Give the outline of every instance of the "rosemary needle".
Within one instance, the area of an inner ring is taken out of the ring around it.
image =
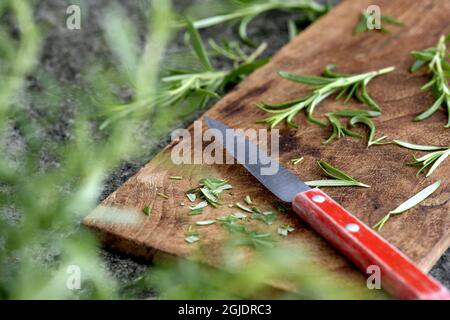
[[[427,187],[409,199],[400,205],[395,209],[391,211],[372,227],[377,230],[381,230],[381,229],[390,218],[391,216],[400,214],[410,209],[423,201],[427,198],[438,189],[440,185],[440,181],[438,181]]]
[[[304,157],[303,156],[298,158],[292,159],[290,160],[293,165],[297,165],[298,164],[304,160]]]

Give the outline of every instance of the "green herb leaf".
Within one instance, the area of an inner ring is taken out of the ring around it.
[[[206,226],[211,225],[216,223],[216,221],[214,220],[201,220],[203,221],[198,221],[197,220],[196,225],[201,226]]]
[[[160,192],[162,193],[158,193],[157,195],[164,199],[167,199],[165,200],[169,199],[169,196],[164,193]]]
[[[349,122],[352,127],[356,126],[358,124],[362,124],[366,125],[369,129],[370,130],[368,140],[368,145],[369,147],[376,144],[383,144],[382,140],[386,139],[386,136],[383,136],[377,139],[375,139],[376,131],[375,125],[373,121],[369,118],[365,116],[355,116],[351,118]]]
[[[189,38],[192,46],[196,54],[200,61],[203,65],[208,71],[212,71],[214,70],[212,66],[207,53],[205,49],[201,38],[198,31],[197,30],[189,19],[186,19],[186,24],[188,32],[190,37]]]
[[[203,208],[196,208],[198,209],[194,209],[189,212],[188,215],[191,216],[199,215],[203,213]]]
[[[195,193],[186,193],[186,197],[188,198],[190,202],[194,202],[195,201],[197,196],[196,195]]]
[[[304,157],[301,157],[293,159],[290,160],[293,165],[297,165],[298,164],[304,160]]]
[[[324,180],[310,181],[306,182],[307,185],[317,187],[328,187],[347,186],[351,186],[364,187],[368,188],[369,186],[358,181],[350,176],[344,172],[332,166],[326,162],[322,160],[318,161],[318,165],[323,172],[328,176],[337,180]]]
[[[446,106],[447,111],[450,111],[450,86],[449,88],[450,73],[448,69],[449,64],[447,60],[449,55],[446,44],[447,42],[445,36],[441,36],[435,47],[430,48],[420,51],[413,51],[409,53],[416,59],[411,68],[411,72],[415,72],[427,64],[429,73],[431,75],[431,79],[427,84],[422,87],[423,91],[430,88],[436,98],[435,102],[426,110],[417,116],[416,116],[415,121],[421,121],[428,118],[440,109],[441,106]],[[450,112],[448,112],[448,120],[444,127],[446,128],[450,128]]]
[[[258,209],[259,210],[253,210],[252,219],[258,220],[263,222],[267,224],[267,225],[271,225],[276,219],[277,218],[277,214],[271,211],[262,212]]]
[[[398,145],[412,150],[425,151],[434,151],[423,156],[418,158],[413,155],[413,162],[409,164],[421,167],[416,174],[417,176],[421,173],[425,171],[427,167],[430,167],[427,173],[426,172],[426,177],[430,176],[446,158],[450,156],[450,147],[437,146],[433,146],[419,145],[399,140],[394,140],[393,142]]]
[[[182,180],[182,176],[172,176],[168,178],[171,180]]]
[[[191,211],[192,210],[201,209],[206,207],[208,203],[206,202],[208,201],[203,201],[194,206],[189,207]]]
[[[289,224],[285,224],[278,228],[278,233],[280,236],[284,236],[287,237],[289,233],[293,232],[295,229],[291,226]]]
[[[418,193],[400,205],[395,209],[391,211],[372,227],[375,229],[380,231],[383,226],[389,220],[391,216],[400,214],[412,208],[422,202],[432,194],[438,189],[440,185],[440,181],[438,181],[422,190]]]
[[[311,94],[288,102],[273,104],[261,103],[256,105],[262,110],[273,115],[263,119],[258,119],[257,122],[262,123],[267,123],[272,129],[285,120],[287,125],[296,128],[297,126],[294,122],[294,117],[301,111],[305,111],[309,121],[320,126],[326,126],[326,123],[314,117],[313,114],[315,109],[320,103],[333,94],[337,94],[337,99],[347,93],[345,101],[348,101],[352,96],[356,97],[368,106],[374,110],[374,116],[379,115],[380,109],[374,100],[368,95],[366,87],[371,80],[376,77],[393,71],[395,67],[390,67],[361,74],[349,75],[333,73],[331,70],[333,66],[328,65],[325,69],[324,76],[309,76],[299,75],[284,71],[279,72],[280,76],[291,81],[315,86],[312,90]],[[339,131],[348,135],[358,135],[347,129],[343,129]],[[337,131],[329,141],[330,141],[340,134]],[[337,126],[337,122],[330,124]],[[329,119],[330,123],[334,119]]]
[[[253,211],[249,208],[243,205],[238,202],[234,204],[236,205],[235,206],[240,209],[246,212],[252,213]]]
[[[148,216],[152,211],[152,206],[148,207],[150,206],[147,206],[143,208],[142,212],[146,215]]]

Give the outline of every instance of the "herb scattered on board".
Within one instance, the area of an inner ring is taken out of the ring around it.
[[[195,230],[194,230],[192,225],[190,225],[187,230],[185,236],[185,241],[190,244],[194,243],[200,240],[200,233]]]
[[[276,209],[281,213],[284,213],[288,211],[289,210],[283,203],[278,201],[275,205]]]
[[[193,26],[198,29],[209,27],[234,20],[239,20],[239,25],[238,29],[240,39],[249,46],[255,46],[255,43],[248,37],[247,29],[252,20],[264,13],[276,10],[300,10],[306,14],[305,17],[308,21],[314,21],[318,17],[328,11],[328,7],[320,4],[312,0],[290,0],[292,1],[274,0],[269,1],[263,0],[253,0],[251,1],[245,0],[226,1],[225,10],[219,14],[210,16],[206,18],[200,19],[193,22]]]
[[[380,112],[381,110],[377,103],[371,98],[367,92],[367,86],[370,81],[376,77],[393,71],[394,67],[385,68],[375,71],[359,74],[338,74],[333,71],[334,65],[327,65],[323,76],[307,76],[299,75],[284,71],[279,72],[280,76],[288,80],[304,84],[308,84],[314,86],[310,95],[286,102],[273,104],[262,103],[258,104],[259,108],[268,113],[275,115],[262,119],[258,119],[257,122],[268,123],[272,129],[285,120],[289,126],[296,128],[299,126],[292,121],[296,115],[301,111],[305,111],[309,121],[320,126],[326,126],[326,123],[314,117],[313,113],[316,107],[324,100],[333,94],[337,94],[336,99],[346,95],[344,103],[349,101],[354,96],[358,100],[370,107],[373,111]]]
[[[235,207],[236,207],[246,212],[252,213],[253,212],[252,209],[249,208],[245,206],[238,202],[236,204],[235,202]]]
[[[290,161],[293,165],[297,165],[298,164],[304,160],[304,157],[298,157],[300,158],[295,158],[290,160]]]
[[[308,186],[317,187],[334,187],[347,186],[364,187],[368,188],[370,186],[360,182],[350,176],[341,170],[334,167],[322,160],[316,162],[320,168],[325,174],[334,180],[318,180],[305,182]]]
[[[246,195],[244,199],[244,201],[247,203],[245,204],[252,205],[253,203],[251,197],[248,195]]]
[[[285,224],[278,228],[278,233],[280,236],[284,236],[287,237],[289,233],[293,232],[295,229],[291,226],[289,224]]]
[[[271,233],[261,233],[257,231],[248,229],[245,225],[236,222],[238,219],[231,215],[224,217],[218,219],[221,226],[225,228],[231,233],[237,237],[233,237],[233,245],[240,246],[251,246],[257,249],[262,248],[273,247],[275,240]]]
[[[383,227],[388,220],[394,215],[398,215],[410,209],[423,201],[438,189],[440,185],[440,181],[438,181],[427,187],[409,199],[403,203],[395,209],[391,211],[378,222],[373,226],[374,229],[379,230]]]
[[[201,226],[206,226],[211,225],[216,223],[216,221],[214,220],[201,220],[203,221],[198,221],[197,220],[196,225]]]
[[[413,156],[413,162],[409,165],[419,166],[421,167],[418,171],[416,175],[419,175],[426,170],[427,167],[430,167],[426,173],[426,177],[430,176],[446,158],[450,156],[450,147],[438,146],[433,146],[419,145],[399,140],[394,140],[393,143],[408,149],[420,151],[432,151],[424,156],[419,157]]]
[[[170,179],[168,180],[182,180],[182,176],[172,176],[168,178]]]
[[[420,114],[414,119],[417,121],[421,121],[429,117],[439,110],[440,106],[446,106],[448,117],[448,121],[444,128],[450,128],[450,89],[448,83],[450,79],[450,64],[448,61],[449,55],[446,44],[450,42],[450,34],[446,36],[441,36],[435,47],[430,48],[420,51],[412,51],[411,54],[416,60],[411,68],[411,72],[415,72],[426,65],[431,76],[431,80],[422,87],[422,90],[430,89],[435,97],[436,99],[432,106]]]
[[[262,211],[255,207],[253,208],[252,209],[253,213],[252,214],[252,219],[258,220],[263,222],[268,225],[272,225],[275,220],[277,219],[277,215],[275,212],[271,211]]]
[[[369,20],[371,16],[370,14],[365,11],[364,10],[361,14],[360,20],[359,22],[354,29],[353,32],[355,35],[363,32],[372,30],[368,28]],[[398,26],[404,26],[405,24],[401,21],[392,17],[384,15],[381,15],[380,18],[382,24],[385,23]],[[390,30],[382,26],[381,25],[380,29],[373,29],[381,32],[388,33],[390,32]]]
[[[167,194],[160,192],[162,193],[158,193],[157,195],[162,198],[166,200],[170,198],[169,197]]]
[[[152,206],[145,206],[142,211],[144,214],[148,216],[152,211]]]
[[[199,181],[199,187],[192,189],[188,190],[186,193],[187,198],[193,203],[197,198],[204,200],[195,206],[191,207],[190,206],[191,210],[197,210],[199,205],[203,208],[207,206],[208,204],[216,208],[220,203],[220,195],[223,191],[231,189],[233,187],[225,180],[219,179],[211,177],[209,178],[204,178]]]

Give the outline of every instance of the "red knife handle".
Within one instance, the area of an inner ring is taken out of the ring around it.
[[[311,189],[296,196],[293,202],[293,210],[316,231],[358,267],[367,275],[369,266],[379,266],[382,287],[396,298],[403,299],[450,299],[450,292],[434,279],[423,272],[403,254],[397,249],[347,211],[319,189]]]

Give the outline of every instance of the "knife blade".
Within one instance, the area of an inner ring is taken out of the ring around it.
[[[278,165],[279,171],[272,175],[261,175],[262,162],[260,159],[269,156],[255,144],[222,123],[208,117],[204,117],[208,127],[221,131],[224,148],[258,180],[269,190],[280,199],[286,202],[292,202],[293,211],[361,270],[364,274],[368,275],[369,270],[378,270],[383,288],[397,298],[402,299],[443,299],[450,300],[450,292],[437,281],[423,272],[405,255],[319,189],[311,189],[300,179],[280,164],[274,159],[269,159]],[[249,159],[257,159],[256,163],[250,163]],[[240,149],[246,152],[236,152]],[[225,139],[232,139],[232,143]]]

